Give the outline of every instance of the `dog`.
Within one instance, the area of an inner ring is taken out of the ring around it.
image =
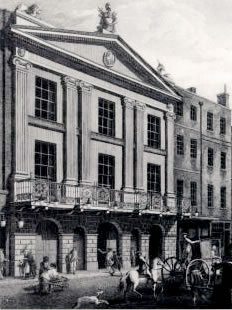
[[[107,306],[109,305],[108,301],[100,299],[99,298],[103,293],[103,291],[98,291],[96,295],[97,296],[86,296],[80,297],[78,298],[76,304],[71,308],[76,309],[85,308],[87,306],[91,306],[89,305],[96,307],[94,306],[103,305]]]

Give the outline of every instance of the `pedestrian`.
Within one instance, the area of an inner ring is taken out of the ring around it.
[[[44,255],[43,260],[40,264],[39,277],[39,292],[42,294],[48,294],[50,291],[49,279],[49,275],[48,272],[50,268],[49,263],[49,257]]]
[[[4,271],[5,257],[3,249],[0,249],[0,279],[1,281],[4,277]]]
[[[70,254],[68,254],[65,256],[66,270],[67,274],[69,274],[71,270],[70,269]]]
[[[114,263],[113,258],[113,252],[112,248],[108,248],[107,251],[104,251],[100,249],[97,250],[102,254],[103,254],[107,255],[105,257],[105,266],[107,270],[111,275],[112,271],[112,267]]]
[[[70,270],[74,275],[76,272],[78,259],[78,255],[76,247],[72,247],[74,248],[71,250],[69,258],[70,262]]]
[[[28,251],[27,256],[26,255],[29,266],[29,277],[35,278],[36,276],[36,264],[35,260],[31,251]]]
[[[135,267],[136,265],[136,251],[133,247],[131,250],[131,267]]]
[[[111,275],[112,275],[112,277],[116,270],[118,270],[122,276],[121,268],[121,264],[119,256],[118,256],[116,251],[113,251],[113,258],[112,256],[113,263],[111,267],[112,270]]]
[[[136,260],[136,267],[139,274],[143,275],[147,275],[152,278],[151,274],[149,270],[149,266],[147,262],[145,256],[144,258],[142,254],[139,250],[137,253]]]
[[[192,259],[200,258],[199,250],[197,249],[195,245],[200,243],[200,240],[194,240],[194,241],[189,238],[187,233],[184,233],[183,236],[184,241],[182,255],[182,263],[186,269],[189,263],[190,263]]]

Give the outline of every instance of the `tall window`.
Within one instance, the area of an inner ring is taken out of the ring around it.
[[[98,185],[104,187],[112,188],[113,189],[115,185],[115,157],[113,156],[108,155],[104,154],[99,154],[98,159]]]
[[[178,206],[180,206],[183,198],[184,192],[184,181],[182,180],[177,180],[176,188],[177,202]]]
[[[207,112],[207,130],[213,131],[213,113],[209,112]]]
[[[190,112],[190,119],[194,121],[197,121],[197,107],[193,105],[191,105]]]
[[[183,116],[183,103],[181,102],[177,102],[174,106],[174,110],[175,114],[179,116]]]
[[[191,199],[191,204],[192,206],[196,206],[197,204],[197,184],[196,182],[192,182],[190,183]]]
[[[51,181],[56,181],[56,146],[55,144],[39,141],[35,141],[35,176],[36,178],[45,179]]]
[[[98,107],[98,114],[99,112],[98,119],[98,127],[99,133],[109,136],[115,136],[115,103],[104,99],[103,98],[99,98]]]
[[[208,148],[208,166],[213,167],[214,163],[214,150],[212,148]]]
[[[220,192],[220,199],[221,197],[220,202],[220,207],[222,208],[226,208],[226,187],[221,187]]]
[[[226,153],[225,152],[221,152],[221,169],[226,169]]]
[[[226,134],[226,119],[223,117],[221,117],[220,120],[220,134]]]
[[[152,115],[148,115],[148,146],[158,149],[160,148],[161,144],[161,131],[160,122],[160,118]]]
[[[197,158],[197,140],[195,139],[191,139],[190,142],[190,157],[193,158]]]
[[[208,207],[211,208],[214,206],[214,189],[213,185],[209,184],[208,185]]]
[[[35,81],[35,116],[41,118],[48,120],[55,121],[56,121],[57,95],[57,85],[55,82],[36,76]]]
[[[149,163],[148,162],[147,169],[147,190],[149,191],[160,192],[161,188],[161,174],[160,167],[161,166]]]
[[[181,135],[177,135],[177,142],[176,140],[177,148],[177,154],[180,155],[184,155],[184,137]]]

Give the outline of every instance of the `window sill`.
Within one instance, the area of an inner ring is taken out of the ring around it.
[[[213,128],[211,131],[210,129],[206,129],[207,132],[210,133],[214,134],[215,133]]]
[[[166,150],[162,149],[155,149],[157,148],[150,147],[146,145],[144,145],[144,151],[150,153],[162,155],[166,155]]]
[[[104,135],[96,132],[91,132],[91,139],[97,141],[108,143],[120,146],[124,146],[124,142],[123,139],[118,138]]]
[[[211,171],[213,171],[214,167],[215,166],[211,166],[207,165],[207,169]]]
[[[54,131],[56,131],[64,133],[65,131],[64,125],[63,124],[52,121],[47,120],[39,118],[32,116],[29,115],[28,118],[28,124],[33,126],[37,127]]]

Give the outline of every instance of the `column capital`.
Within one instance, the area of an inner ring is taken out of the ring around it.
[[[78,84],[79,86],[78,80],[72,77],[68,76],[63,76],[62,78],[62,82],[64,86],[68,87],[77,88]]]
[[[12,62],[14,66],[15,64],[16,69],[22,70],[26,71],[24,70],[30,70],[32,68],[32,64],[26,60],[23,59],[16,56],[14,58],[13,56]]]
[[[166,112],[166,116],[165,114],[167,120],[173,120],[173,122],[176,118],[176,116],[174,112],[171,112],[170,111]]]
[[[138,101],[136,101],[135,108],[138,110],[144,111],[146,108],[146,104],[142,102]]]
[[[124,97],[122,103],[123,107],[129,109],[133,109],[135,105],[136,101],[133,99],[126,97]]]
[[[83,92],[91,93],[90,92],[92,91],[93,87],[93,85],[84,81],[79,80],[78,83],[78,85]]]

